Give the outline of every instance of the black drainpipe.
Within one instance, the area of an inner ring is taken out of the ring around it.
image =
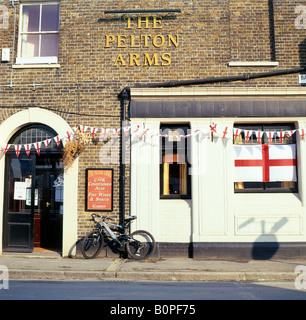
[[[120,223],[122,224],[124,223],[125,215],[125,192],[126,170],[125,164],[126,158],[126,138],[124,134],[124,131],[122,129],[121,136],[121,163],[120,167],[121,197],[121,210]],[[130,92],[129,88],[124,88],[118,96],[121,102],[121,127],[125,126],[126,119],[126,115],[127,101],[129,100],[130,96]]]
[[[126,87],[119,93],[118,97],[121,101],[122,121],[122,125],[124,125],[126,118],[126,113],[127,101],[130,100],[130,88],[143,88],[174,87],[196,85],[215,83],[222,82],[246,81],[251,79],[255,79],[269,77],[291,74],[306,72],[306,68],[301,67],[299,68],[290,69],[284,70],[278,70],[269,72],[261,73],[246,74],[235,76],[231,76],[211,78],[201,79],[188,80],[174,81],[159,83],[153,83],[144,85],[140,85],[132,87]],[[126,178],[125,173],[125,143],[126,143],[125,139],[124,132],[122,132],[121,155],[122,162],[121,163],[121,172],[120,176],[121,182],[121,195],[122,199],[121,210],[122,210],[121,217],[121,223],[123,223],[125,216],[125,182]]]

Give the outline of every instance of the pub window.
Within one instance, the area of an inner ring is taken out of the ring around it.
[[[35,3],[21,4],[21,12],[19,34],[18,56],[16,60],[16,64],[25,64],[48,63],[48,64],[57,63],[58,59],[59,29],[59,3],[55,2],[46,2],[42,3],[36,2]]]
[[[235,151],[234,188],[236,193],[247,192],[278,192],[282,193],[298,191],[297,174],[296,141],[295,124],[240,124],[234,126],[234,136],[233,138]]]
[[[160,195],[161,199],[190,199],[191,195],[191,179],[189,173],[188,152],[190,145],[190,140],[187,136],[189,127],[188,125],[161,125],[161,154],[160,177]]]

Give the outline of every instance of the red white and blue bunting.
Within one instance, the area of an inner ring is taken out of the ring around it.
[[[259,144],[265,134],[270,144],[276,138],[278,138],[281,144],[285,138],[290,137],[297,132],[302,140],[305,141],[306,128],[302,128],[294,130],[284,131],[274,131],[266,132],[232,127],[228,125],[212,123],[204,129],[189,129],[187,134],[166,134],[158,130],[149,128],[144,125],[130,125],[118,128],[100,128],[91,126],[77,125],[71,130],[58,135],[52,138],[27,144],[4,144],[0,142],[0,156],[6,154],[8,150],[13,149],[15,150],[17,157],[19,157],[21,152],[26,152],[29,158],[32,148],[36,149],[36,154],[40,155],[41,150],[49,147],[53,140],[59,148],[61,141],[65,142],[74,141],[75,132],[78,130],[82,133],[90,133],[93,139],[99,139],[98,136],[103,140],[120,135],[126,136],[131,135],[132,138],[137,137],[140,139],[152,139],[155,137],[170,137],[178,139],[183,138],[187,138],[198,135],[203,135],[210,139],[213,137],[224,139],[231,139],[235,142],[243,131],[244,132],[245,142],[249,141],[250,137],[255,135]]]

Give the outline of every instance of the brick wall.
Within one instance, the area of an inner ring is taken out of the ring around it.
[[[52,108],[72,126],[78,123],[99,127],[120,127],[121,114],[120,103],[117,96],[124,87],[155,82],[225,76],[261,72],[298,67],[305,64],[305,30],[295,28],[295,19],[299,16],[294,11],[301,1],[261,0],[255,2],[250,0],[197,0],[179,1],[154,0],[149,1],[85,0],[61,0],[59,68],[29,69],[12,69],[12,63],[0,63],[0,122],[17,112],[28,107]],[[85,213],[85,168],[114,167],[114,210],[112,215],[117,217],[120,209],[120,197],[119,164],[102,164],[99,158],[99,152],[104,145],[108,147],[111,142],[96,141],[89,146],[79,159],[79,195],[78,199],[79,221],[79,235],[83,236],[90,227],[88,220],[90,213]],[[176,14],[174,18],[157,19],[154,26],[154,20],[142,21],[139,29],[137,20],[121,20],[119,15],[105,15],[104,10],[131,10],[133,9],[181,9],[182,13]],[[15,3],[17,12],[16,19],[15,52],[12,51],[13,45],[14,8],[8,0],[2,2],[9,10],[9,22],[8,29],[0,29],[0,38],[1,48],[11,48],[11,56],[17,56],[17,46],[20,3]],[[224,84],[215,84],[215,86],[298,86],[298,76],[294,74],[285,76]],[[274,68],[264,67],[227,67],[229,61],[271,61],[271,59],[279,62],[279,67]],[[127,182],[126,199],[126,208],[128,212],[128,184]],[[114,41],[106,43],[107,37],[114,36]],[[119,145],[111,147],[114,151],[119,153]]]

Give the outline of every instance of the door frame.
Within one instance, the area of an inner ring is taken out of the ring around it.
[[[76,244],[77,240],[77,213],[78,183],[78,160],[77,158],[72,167],[64,171],[64,191],[63,214],[63,230],[62,253],[62,257],[75,255]],[[65,120],[58,115],[50,111],[38,108],[29,108],[27,109],[16,113],[0,124],[0,135],[2,144],[6,144],[17,131],[23,127],[33,124],[42,124],[48,126],[61,135],[68,131],[73,131]],[[0,152],[0,254],[2,254],[3,238],[3,215],[4,203],[3,199],[5,184],[5,156]],[[69,140],[63,139],[63,146]]]

